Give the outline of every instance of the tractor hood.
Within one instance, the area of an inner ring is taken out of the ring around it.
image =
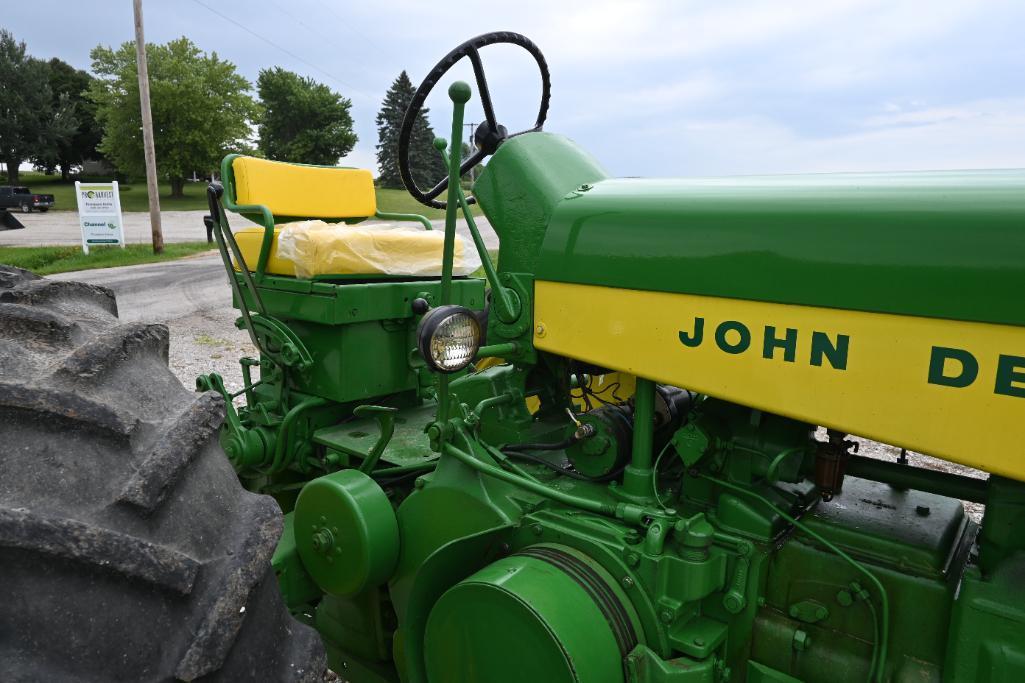
[[[985,322],[1025,325],[1025,170],[849,174],[827,174],[668,180],[648,179],[603,180],[573,191],[557,206],[548,225],[536,272],[538,279],[616,287]]]

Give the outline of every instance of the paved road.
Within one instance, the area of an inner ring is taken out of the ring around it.
[[[0,246],[28,246],[77,244],[81,242],[77,211],[51,211],[46,213],[14,214],[16,218],[26,226],[24,230],[10,230],[0,231]],[[204,211],[165,211],[161,213],[164,238],[167,242],[201,241],[207,239],[203,221]],[[149,243],[151,239],[151,230],[148,212],[124,212],[123,218],[126,241],[130,243]],[[230,221],[233,228],[254,225],[240,216],[231,216]]]
[[[14,214],[26,227],[22,230],[0,230],[0,246],[28,246],[80,244],[81,238],[77,211],[51,211],[46,213]],[[204,211],[165,211],[161,213],[163,234],[166,242],[201,241],[207,239],[203,221]],[[125,212],[123,216],[125,235],[127,243],[149,243],[152,238],[148,212]],[[498,249],[498,239],[485,218],[476,219],[488,249]],[[228,217],[233,230],[256,225],[242,217],[233,214]],[[461,233],[469,237],[464,221],[460,221]],[[444,221],[434,220],[434,225],[441,226]]]

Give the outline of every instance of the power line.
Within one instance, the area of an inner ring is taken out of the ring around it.
[[[306,60],[284,47],[256,32],[227,15],[213,8],[200,0],[192,0],[193,2],[271,46],[301,63],[317,71],[345,87],[354,93],[368,99],[373,98],[331,73]]]
[[[347,23],[345,18],[341,17],[330,5],[322,0],[317,0],[318,4],[336,17],[340,22],[341,27],[347,30],[360,38],[368,44],[386,52],[386,48],[377,42],[372,40],[356,27]]]
[[[286,16],[300,28],[300,30],[311,32],[330,42],[337,40],[337,36],[329,36],[320,31],[317,27],[308,25],[300,19],[295,16],[296,12],[283,9],[275,0],[269,0],[274,9]],[[355,57],[350,56],[350,59],[369,68],[369,65],[357,56]]]

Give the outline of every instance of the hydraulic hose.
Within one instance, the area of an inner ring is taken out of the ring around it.
[[[576,439],[572,436],[558,442],[546,443],[544,442],[530,443],[508,444],[501,447],[502,452],[510,451],[522,451],[526,450],[543,451],[548,451],[563,450],[574,444]]]
[[[865,602],[871,614],[874,630],[874,643],[878,643],[880,638],[879,631],[879,621],[876,609],[870,598],[866,599]],[[876,665],[879,652],[879,647],[873,647],[873,652],[872,661],[870,667],[870,672],[874,670]]]
[[[873,653],[874,671],[871,672],[871,680],[882,683],[885,671],[889,630],[889,600],[885,588],[875,575],[831,542],[779,508],[766,498],[752,491],[701,472],[699,476],[733,492],[760,502],[785,520],[825,546],[867,578],[877,589],[881,605],[881,618],[875,619],[875,608],[871,609],[877,628],[878,636],[874,644]]]
[[[375,470],[368,473],[373,477],[386,477],[416,472],[426,472],[435,469],[437,460],[428,462],[388,467]]]
[[[286,464],[285,457],[285,444],[291,432],[292,426],[301,413],[309,409],[323,406],[329,403],[325,398],[314,397],[305,400],[294,407],[286,414],[278,430],[273,461],[267,473],[276,473],[282,470]]]
[[[558,465],[538,456],[518,451],[512,450],[508,448],[502,450],[503,454],[510,458],[514,458],[540,465],[574,480],[593,483],[605,483],[618,478],[623,473],[625,466],[616,469],[601,476],[593,477],[585,475]]]
[[[457,459],[464,464],[486,475],[514,485],[534,493],[557,501],[566,505],[601,515],[616,516],[617,506],[574,496],[520,476],[486,463],[463,451],[447,441],[443,447],[445,453]]]
[[[442,444],[442,453],[455,458],[474,470],[536,494],[556,501],[571,507],[633,523],[643,523],[650,519],[666,519],[666,512],[628,503],[606,503],[580,497],[563,492],[520,474],[513,473],[482,461],[472,454],[462,450],[447,441]],[[473,442],[465,431],[458,429],[458,434],[471,447]]]

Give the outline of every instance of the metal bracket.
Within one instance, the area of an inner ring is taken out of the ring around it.
[[[398,408],[373,405],[360,405],[354,409],[353,413],[358,417],[374,417],[378,422],[381,433],[379,439],[370,450],[359,468],[360,471],[368,474],[376,467],[381,455],[390,441],[394,433],[394,421]]]
[[[272,317],[257,313],[244,315],[235,322],[239,329],[248,328],[262,354],[279,366],[301,371],[313,365],[312,356],[299,337],[289,327]]]

